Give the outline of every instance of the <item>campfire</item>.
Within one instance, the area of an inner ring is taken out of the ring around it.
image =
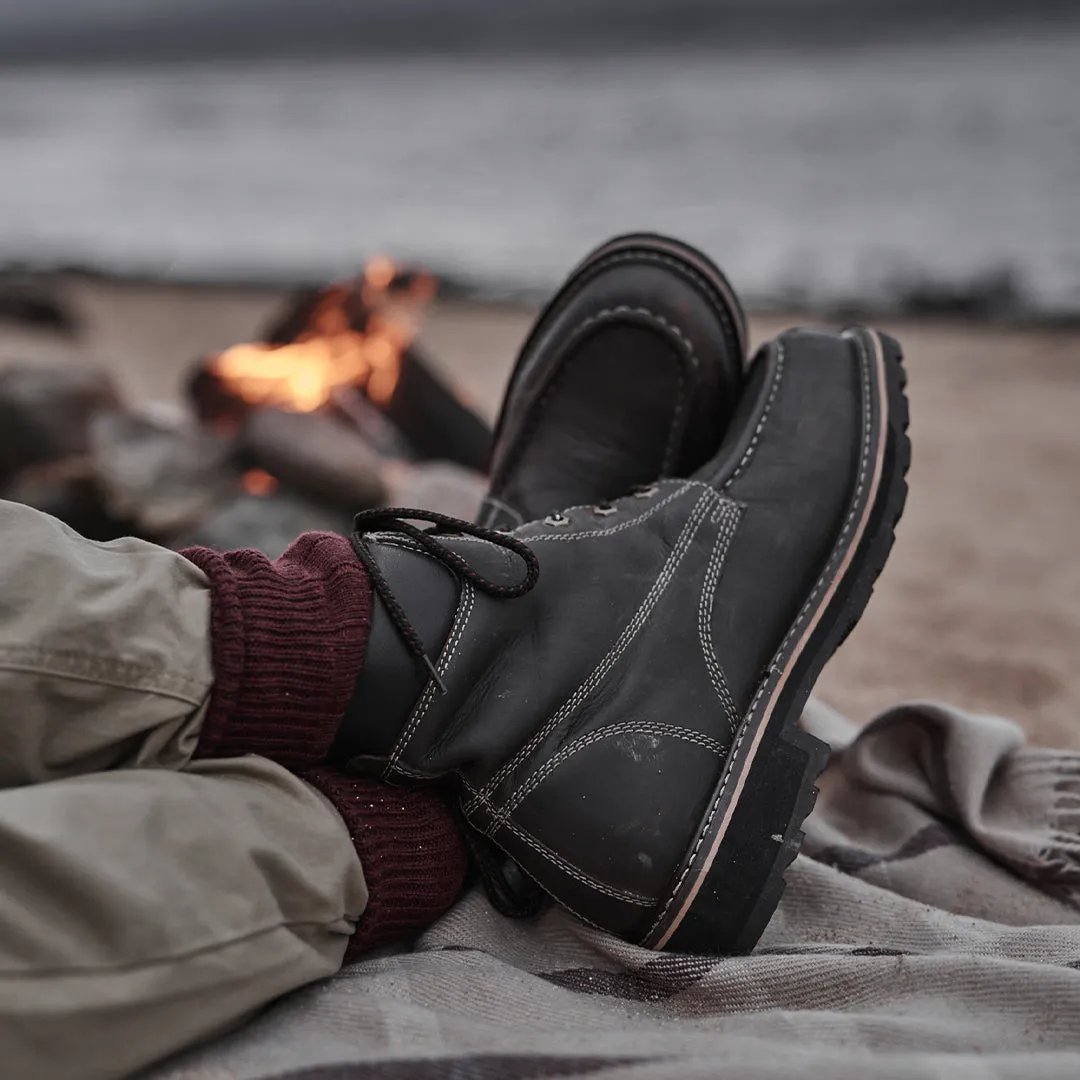
[[[375,505],[414,505],[470,517],[480,501],[491,440],[490,430],[437,373],[416,342],[425,312],[438,284],[428,273],[403,270],[382,256],[370,261],[358,277],[301,293],[263,334],[197,360],[187,386],[196,422],[181,424],[127,409],[107,378],[64,371],[9,369],[0,375],[0,495],[38,504],[96,538],[135,533],[166,544],[206,543],[217,547],[255,546],[274,554],[297,533],[313,527],[345,531],[352,512]]]
[[[364,392],[373,403],[385,407],[390,403],[399,381],[403,355],[416,337],[423,311],[434,294],[434,280],[426,274],[412,275],[403,288],[397,288],[399,272],[387,258],[372,259],[358,281],[333,284],[320,293],[296,336],[288,342],[256,342],[233,345],[209,361],[213,374],[249,405],[264,405],[308,413],[328,403],[338,389],[349,388]]]
[[[203,359],[189,387],[199,417],[217,430],[235,431],[257,409],[294,414],[286,429],[297,438],[307,425],[297,415],[332,417],[340,424],[349,424],[378,452],[393,459],[450,461],[479,472],[487,466],[491,434],[486,425],[440,380],[414,343],[426,308],[435,293],[436,281],[424,272],[402,272],[384,257],[372,260],[360,277],[303,295],[261,340],[237,345]]]

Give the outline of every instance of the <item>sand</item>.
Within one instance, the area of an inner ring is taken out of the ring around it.
[[[906,354],[912,414],[913,460],[908,504],[893,553],[862,622],[827,667],[817,688],[821,697],[860,721],[901,700],[934,698],[1017,719],[1040,744],[1080,747],[1080,554],[1075,541],[1080,530],[1080,330],[1014,329],[956,321],[905,320],[880,324],[902,342]],[[280,291],[136,285],[73,277],[56,285],[82,323],[72,339],[0,323],[0,360],[97,360],[113,369],[133,398],[178,402],[189,363],[200,353],[248,338],[283,301]],[[459,302],[435,305],[422,339],[432,356],[482,413],[494,416],[509,367],[533,313],[509,306]],[[829,325],[796,313],[753,318],[756,342],[793,324]]]

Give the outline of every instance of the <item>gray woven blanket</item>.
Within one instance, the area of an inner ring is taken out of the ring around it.
[[[790,1077],[1080,1077],[1080,755],[1026,747],[1019,727],[1007,721],[927,703],[896,708],[858,732],[825,706],[811,702],[803,722],[836,750],[779,911],[752,956],[724,959],[650,953],[611,938],[554,909],[533,922],[511,922],[493,911],[479,892],[470,893],[408,952],[378,955],[278,1002],[244,1027],[153,1070],[153,1080],[396,1080],[576,1077],[617,1078]]]

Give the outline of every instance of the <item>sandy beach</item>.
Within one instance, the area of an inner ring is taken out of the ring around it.
[[[899,526],[896,547],[862,622],[827,668],[817,689],[821,697],[860,721],[901,700],[935,698],[1018,719],[1039,744],[1079,747],[1080,654],[1080,503],[1074,488],[1080,465],[1080,329],[1028,329],[955,321],[903,320],[879,324],[901,341],[907,358],[914,453],[907,510]],[[281,290],[122,284],[99,278],[62,278],[50,286],[79,322],[71,336],[0,321],[0,360],[98,362],[113,370],[132,400],[180,401],[180,387],[195,356],[251,337],[284,300]],[[513,357],[533,314],[513,306],[455,302],[434,305],[421,341],[436,362],[485,416],[493,416]],[[793,312],[753,318],[756,342],[794,324],[824,325],[820,320]]]

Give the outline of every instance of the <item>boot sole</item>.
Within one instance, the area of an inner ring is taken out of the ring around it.
[[[814,782],[829,761],[829,746],[797,727],[803,707],[823,667],[860,618],[894,542],[894,529],[905,504],[910,453],[905,377],[899,344],[884,335],[857,329],[847,333],[858,336],[870,356],[871,394],[879,413],[872,480],[855,515],[856,527],[840,537],[827,564],[836,568],[821,578],[801,616],[802,632],[785,641],[774,658],[741,727],[732,754],[709,811],[681,865],[674,889],[642,943],[649,948],[708,954],[738,954],[752,950],[775,911],[785,887],[784,874],[804,840],[801,825],[813,808],[818,790]]]

